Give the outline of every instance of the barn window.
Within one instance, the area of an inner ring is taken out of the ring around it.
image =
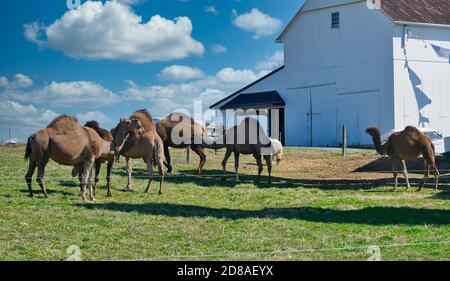
[[[335,12],[331,14],[331,25],[333,29],[336,29],[340,27],[340,14],[339,12]]]

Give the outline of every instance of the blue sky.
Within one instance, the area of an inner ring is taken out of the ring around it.
[[[68,10],[66,0],[36,1],[17,0],[13,1],[0,1],[0,34],[2,41],[0,48],[0,139],[7,139],[8,128],[12,128],[13,136],[23,141],[38,128],[43,127],[58,114],[65,113],[77,116],[81,122],[94,118],[107,128],[113,127],[120,117],[129,116],[135,109],[146,108],[155,116],[164,116],[175,110],[183,108],[191,111],[194,99],[203,101],[205,110],[213,102],[260,77],[282,63],[282,45],[274,43],[276,38],[302,4],[302,0],[147,0],[81,1],[81,6],[74,10]]]

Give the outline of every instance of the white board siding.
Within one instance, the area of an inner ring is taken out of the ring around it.
[[[309,134],[313,131],[312,146],[334,146],[342,143],[342,125],[346,124],[348,129],[349,145],[369,145],[372,141],[364,132],[367,127],[378,126],[387,131],[394,126],[393,86],[392,33],[393,23],[379,11],[367,9],[365,1],[352,4],[303,13],[284,37],[285,49],[285,75],[288,97],[283,96],[286,102],[286,144],[291,145],[311,146]],[[331,12],[340,12],[340,29],[331,29]],[[308,95],[300,92],[312,92],[313,120],[311,129]],[[302,127],[306,136],[298,136],[297,124]],[[308,103],[308,109],[306,113],[303,103]],[[290,112],[299,108],[301,112]]]
[[[400,129],[409,125],[430,128],[438,130],[443,134],[449,145],[450,137],[450,66],[448,59],[440,58],[429,44],[429,43],[450,49],[450,28],[443,28],[420,26],[406,26],[408,27],[397,26],[394,30],[393,42],[394,50],[395,112],[395,128]],[[404,31],[410,30],[415,37],[421,38],[404,40]],[[450,150],[450,147],[446,147],[446,151]]]

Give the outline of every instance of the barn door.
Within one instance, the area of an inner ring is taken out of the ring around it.
[[[310,89],[288,89],[286,97],[286,122],[287,128],[285,132],[286,138],[286,144],[292,146],[309,146],[311,133],[310,124],[309,114],[310,110]]]
[[[311,146],[318,147],[330,146],[336,144],[336,110],[334,101],[335,97],[335,92],[333,88],[329,86],[324,86],[322,87],[317,87],[311,88],[311,107],[310,109],[312,137],[310,141]]]

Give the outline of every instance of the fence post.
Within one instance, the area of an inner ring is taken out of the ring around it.
[[[346,124],[344,124],[342,128],[342,157],[344,157],[346,156],[347,148],[347,133]]]
[[[190,164],[191,160],[191,151],[189,145],[186,149],[186,160],[187,164]]]

